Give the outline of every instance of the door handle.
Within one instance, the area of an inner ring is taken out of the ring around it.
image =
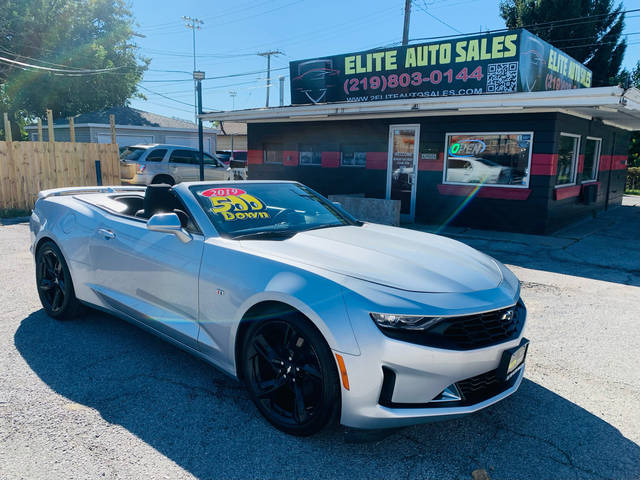
[[[100,228],[99,227],[98,232],[100,235],[104,236],[104,238],[108,240],[110,239],[114,239],[116,236],[114,232],[110,230],[104,228]]]

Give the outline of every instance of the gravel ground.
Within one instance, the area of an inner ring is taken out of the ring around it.
[[[282,434],[262,421],[241,386],[206,364],[120,320],[95,312],[72,322],[51,321],[41,310],[34,284],[33,263],[28,250],[27,224],[0,225],[0,479],[173,478],[338,478],[359,479],[394,478],[470,479],[472,471],[485,468],[492,479],[640,479],[640,370],[636,364],[640,347],[640,208],[627,198],[623,207],[550,238],[455,229],[444,231],[508,263],[523,282],[523,297],[530,311],[526,335],[531,341],[525,381],[516,394],[497,405],[463,419],[408,428],[387,434],[355,435],[338,426],[311,438],[299,439]]]

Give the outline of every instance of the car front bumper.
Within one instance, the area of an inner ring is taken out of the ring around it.
[[[490,347],[464,351],[438,349],[385,338],[377,349],[367,349],[360,355],[349,355],[342,353],[348,376],[350,390],[342,389],[342,407],[341,424],[355,428],[382,428],[395,427],[454,418],[483,409],[507,397],[517,390],[523,378],[525,365],[521,365],[508,381],[495,384],[488,391],[491,395],[483,396],[476,401],[457,400],[443,401],[440,395],[446,388],[459,384],[489,375],[497,369],[504,351],[521,344],[522,332],[518,338]],[[389,387],[389,372],[392,372],[391,391]],[[368,353],[377,351],[379,355]]]

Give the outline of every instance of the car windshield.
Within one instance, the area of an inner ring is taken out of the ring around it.
[[[146,149],[139,147],[128,147],[124,149],[120,155],[120,160],[136,160],[143,154]]]
[[[237,183],[218,185],[195,185],[190,188],[218,232],[224,237],[237,239],[244,238],[267,239],[292,236],[299,232],[314,229],[347,225],[359,225],[361,224],[327,200],[301,184],[291,183]]]

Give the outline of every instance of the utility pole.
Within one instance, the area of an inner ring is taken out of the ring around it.
[[[412,0],[405,0],[405,6],[404,21],[403,34],[402,45],[405,46],[408,44],[409,30],[410,22],[411,4]]]
[[[235,110],[235,97],[237,96],[237,92],[235,91],[229,91],[229,94],[232,99],[232,110]]]
[[[193,72],[197,71],[196,70],[196,30],[200,30],[204,22],[198,18],[186,16],[182,16],[183,21],[185,21],[185,26],[192,30],[193,36]],[[198,108],[197,103],[197,87],[195,79],[194,81],[194,102],[195,114],[194,118],[197,123]]]
[[[283,55],[283,51],[275,50],[274,51],[270,51],[258,53],[259,56],[263,56],[267,58],[267,80],[266,103],[266,107],[269,107],[269,96],[271,83],[271,79],[270,75],[271,71],[271,55]]]

